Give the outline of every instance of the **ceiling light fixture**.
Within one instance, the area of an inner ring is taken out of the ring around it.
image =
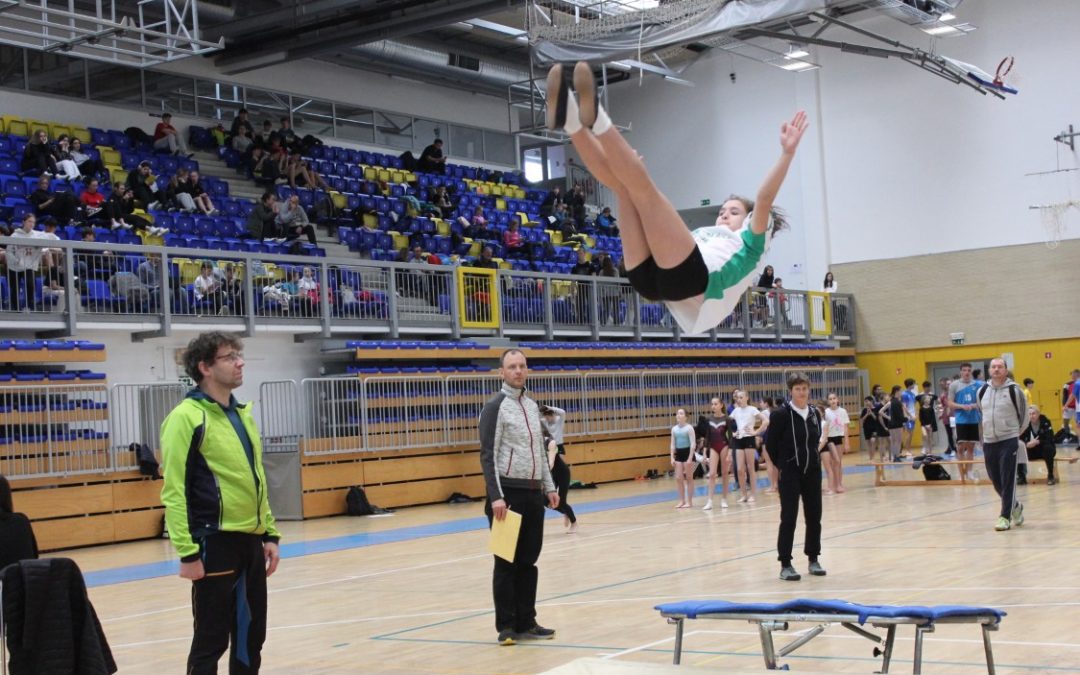
[[[926,33],[933,36],[953,35],[962,32],[954,26],[948,25],[937,25],[921,29]]]
[[[783,57],[786,59],[798,59],[806,57],[810,55],[803,46],[793,43],[791,43],[788,50]]]
[[[939,18],[940,21],[951,21],[957,19],[956,15],[950,12],[946,12],[941,14]]]
[[[780,65],[779,67],[785,70],[797,72],[821,67],[816,64],[804,61],[792,60],[790,62]]]

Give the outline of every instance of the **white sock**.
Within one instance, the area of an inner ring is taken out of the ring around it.
[[[591,129],[595,135],[599,135],[607,131],[612,128],[612,123],[603,106],[598,104],[597,118]]]
[[[563,129],[569,135],[573,135],[583,128],[580,120],[579,109],[573,93],[567,92],[566,113],[566,118]]]

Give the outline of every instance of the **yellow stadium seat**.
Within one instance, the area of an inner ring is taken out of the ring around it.
[[[439,218],[432,218],[432,219],[436,226],[436,233],[441,236],[449,236],[451,233],[451,228],[449,224],[445,221]]]
[[[348,203],[347,197],[342,193],[335,191],[331,191],[330,193],[331,200],[337,210],[342,210],[347,207]]]
[[[502,211],[507,210],[507,204],[505,199],[499,196],[496,200],[496,209]]]
[[[390,172],[390,177],[391,181],[395,183],[401,183],[405,182],[405,175],[403,171],[395,170]]]
[[[378,225],[378,219],[376,214],[372,213],[365,213],[363,216],[363,225],[370,229],[377,229]]]
[[[493,185],[490,189],[490,193],[496,196],[504,196],[504,187],[501,185]]]
[[[399,250],[409,247],[409,238],[403,234],[393,231],[388,231],[392,238],[395,250]]]
[[[78,139],[85,144],[91,143],[92,139],[92,135],[87,127],[71,126],[71,133],[73,137]]]
[[[163,237],[159,235],[152,235],[146,230],[137,231],[137,234],[141,240],[142,244],[146,246],[163,246],[164,242]]]
[[[590,248],[595,248],[595,240],[592,236],[588,235],[583,235],[584,237],[586,246]]]
[[[47,134],[49,131],[49,124],[39,120],[27,119],[25,120],[29,131],[28,136],[33,134],[40,130],[44,130]],[[55,139],[50,137],[50,141]]]
[[[107,166],[113,166],[120,167],[122,163],[121,154],[116,150],[107,146],[98,146],[98,148],[101,158],[102,163]]]
[[[466,183],[468,190],[472,191],[473,190],[475,189],[477,182],[473,179],[464,179],[465,184]]]
[[[200,272],[200,261],[188,260],[186,259],[179,263],[181,283],[186,285],[194,282],[195,278],[199,276]]]
[[[526,194],[525,190],[518,186],[514,186],[512,189],[512,192],[509,196],[514,199],[526,199]]]
[[[377,172],[377,180],[381,182],[390,182],[390,171],[386,169],[379,169]]]
[[[122,184],[126,182],[127,174],[123,169],[115,167],[109,167],[110,179],[113,184]]]
[[[373,181],[377,180],[378,174],[377,170],[374,167],[366,166],[363,170],[364,179],[368,181]]]
[[[62,135],[66,135],[71,138],[71,126],[56,123],[49,123],[49,131],[50,137],[54,140],[58,139]]]
[[[506,269],[508,270],[513,268],[509,261],[497,258],[492,258],[498,265],[502,269]]]
[[[404,182],[413,183],[417,181],[416,175],[412,172],[404,172]]]
[[[5,133],[18,136],[27,137],[30,135],[29,127],[26,121],[19,117],[11,115],[3,115],[0,119]]]
[[[529,219],[528,214],[522,211],[517,211],[516,215],[523,226],[531,224]]]
[[[472,241],[470,246],[468,254],[469,256],[476,257],[480,255],[481,251],[481,246],[480,242]]]
[[[561,231],[555,230],[544,230],[548,233],[552,245],[557,246],[562,244],[562,235]]]

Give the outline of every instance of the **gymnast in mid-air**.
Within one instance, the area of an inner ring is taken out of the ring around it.
[[[565,130],[589,171],[616,194],[625,266],[630,283],[646,300],[662,300],[686,334],[703,334],[720,324],[731,312],[758,275],[760,262],[775,233],[787,226],[784,218],[772,207],[808,123],[803,110],[781,126],[781,156],[762,183],[754,201],[734,195],[723,203],[714,226],[690,230],[670,201],[657,189],[641,158],[613,125],[598,99],[595,78],[589,64],[578,61],[571,74],[559,63],[550,70],[547,81],[547,126],[552,130]],[[570,91],[571,81],[578,98]]]

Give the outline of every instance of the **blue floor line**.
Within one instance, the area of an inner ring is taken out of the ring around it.
[[[284,544],[280,547],[282,558],[290,558],[445,535],[476,531],[487,529],[488,525],[486,518],[482,516],[382,531],[356,534]],[[84,573],[87,586],[92,587],[150,579],[175,575],[179,570],[179,561],[173,560],[112,568]],[[601,500],[574,505],[575,512],[586,514],[656,504],[676,499],[674,490],[657,493]],[[851,466],[844,469],[846,475],[871,471],[872,467]],[[550,519],[562,518],[562,514],[550,510],[546,517]],[[708,487],[698,487],[695,494],[700,497],[705,495]],[[758,479],[758,488],[768,486],[767,479]],[[577,491],[571,491],[571,497]]]

